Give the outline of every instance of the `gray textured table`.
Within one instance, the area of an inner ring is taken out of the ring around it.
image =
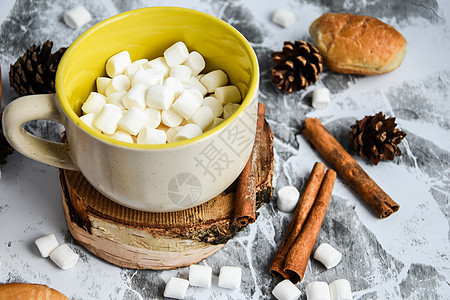
[[[397,118],[398,126],[408,134],[401,146],[403,154],[400,158],[374,166],[356,158],[367,172],[402,208],[388,219],[379,221],[339,177],[317,243],[328,242],[344,253],[342,262],[330,271],[311,258],[304,279],[298,286],[304,293],[306,283],[319,280],[329,282],[339,278],[347,278],[351,283],[355,299],[448,299],[450,294],[449,227],[450,171],[450,60],[448,55],[450,46],[450,1],[395,1],[381,0],[367,1],[295,0],[267,1],[164,1],[116,0],[86,1],[2,0],[0,4],[0,59],[2,71],[3,106],[17,97],[8,85],[8,68],[31,44],[53,39],[55,49],[68,45],[90,26],[116,13],[150,5],[186,6],[212,14],[230,23],[244,34],[256,51],[261,67],[260,101],[267,105],[267,117],[275,135],[275,173],[274,184],[277,190],[287,184],[302,188],[314,162],[323,160],[299,132],[306,117],[318,117],[334,136],[347,148],[349,126],[362,117],[381,111]],[[15,153],[1,169],[0,192],[0,282],[30,282],[47,284],[74,299],[161,299],[165,283],[172,276],[187,276],[187,269],[168,271],[139,271],[119,268],[96,258],[73,240],[64,222],[57,169],[41,164]],[[346,12],[376,17],[396,27],[408,40],[406,58],[400,68],[386,75],[369,77],[338,74],[325,69],[315,86],[289,95],[278,92],[270,81],[270,52],[280,50],[284,40],[310,40],[308,29],[312,21],[325,12]],[[291,214],[281,213],[272,202],[261,207],[257,222],[249,226],[216,254],[202,262],[212,267],[216,276],[221,265],[237,265],[244,268],[241,291],[224,290],[216,287],[206,289],[189,287],[186,299],[271,299],[271,291],[279,280],[269,276],[268,269],[273,255],[291,218]],[[50,260],[41,258],[34,244],[35,238],[52,231],[61,242],[68,242],[82,258],[75,267],[66,271],[58,269]],[[88,25],[76,30],[71,29],[62,22],[63,11],[82,3],[94,16]],[[316,110],[311,107],[310,93],[314,87],[328,87],[332,95],[332,104],[324,110]],[[286,30],[272,23],[269,16],[280,7],[289,8],[297,17],[294,25]],[[46,136],[46,124],[38,123],[29,127],[38,134]]]

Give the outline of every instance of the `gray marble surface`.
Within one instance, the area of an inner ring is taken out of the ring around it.
[[[450,61],[449,57],[450,39],[450,1],[427,1],[379,0],[366,1],[296,0],[264,1],[221,0],[170,1],[116,0],[88,1],[1,0],[0,5],[0,61],[2,68],[3,106],[17,97],[8,84],[8,67],[32,44],[52,39],[56,49],[68,45],[89,27],[114,14],[141,7],[155,5],[185,6],[203,11],[225,20],[243,33],[257,53],[261,69],[260,101],[267,105],[267,117],[275,136],[275,184],[276,190],[286,185],[293,185],[301,190],[315,161],[322,161],[321,157],[299,132],[306,117],[318,117],[333,135],[348,149],[348,127],[357,120],[380,111],[397,118],[398,126],[408,134],[401,145],[403,155],[391,162],[382,162],[377,166],[370,165],[351,152],[366,171],[402,208],[388,219],[379,220],[347,185],[338,177],[326,216],[316,244],[327,241],[343,253],[343,260],[337,267],[327,270],[311,257],[303,281],[297,285],[302,291],[302,299],[306,299],[304,288],[307,283],[345,278],[351,282],[354,299],[450,299],[449,201],[450,197]],[[64,293],[71,299],[161,299],[165,283],[172,276],[187,277],[187,268],[168,271],[135,270],[119,268],[96,258],[73,240],[64,221],[57,169],[31,160],[15,152],[1,169],[0,192],[0,282],[30,282],[46,284]],[[288,95],[278,92],[270,81],[270,52],[280,50],[284,40],[311,40],[307,29],[314,19],[326,12],[346,12],[377,17],[398,29],[408,39],[407,54],[402,65],[392,73],[370,77],[337,74],[325,68],[316,84],[306,90]],[[243,268],[242,286],[239,291],[221,290],[215,283],[211,289],[189,287],[186,299],[272,299],[271,291],[280,280],[270,276],[268,271],[271,260],[292,216],[278,211],[274,202],[261,207],[257,222],[249,226],[217,253],[202,262],[212,267],[216,276],[221,265],[237,265]],[[54,232],[60,241],[69,243],[82,258],[77,265],[68,271],[59,270],[50,260],[41,258],[34,244],[35,238]],[[62,13],[79,3],[83,4],[93,15],[93,21],[75,31],[63,24]],[[332,103],[327,109],[319,110],[312,109],[310,95],[314,88],[323,86],[331,90]],[[290,9],[297,17],[293,26],[286,29],[271,22],[272,12],[281,7]],[[52,138],[49,132],[53,127],[39,122],[28,126],[34,133]]]

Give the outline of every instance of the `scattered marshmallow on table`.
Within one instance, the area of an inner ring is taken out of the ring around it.
[[[330,93],[328,89],[326,88],[318,88],[313,91],[312,96],[312,106],[317,109],[323,109],[327,107],[330,103],[331,102],[330,97]]]
[[[140,144],[165,144],[167,139],[166,132],[163,130],[161,130],[146,126],[139,133],[137,137],[137,143]]]
[[[207,106],[201,106],[188,121],[188,123],[192,123],[198,125],[201,129],[204,132],[213,122],[214,118],[212,110]]]
[[[345,279],[339,279],[334,281],[329,284],[329,288],[331,297],[330,296],[331,300],[352,300],[352,295],[351,286],[349,281]]]
[[[50,255],[51,260],[56,264],[62,269],[68,269],[74,266],[77,262],[79,258],[79,255],[72,250],[67,244],[63,244],[54,249]]]
[[[98,114],[93,123],[96,128],[102,132],[110,135],[114,134],[118,126],[120,120],[123,114],[121,109],[115,105],[107,103],[103,107],[102,111]]]
[[[107,60],[106,65],[106,72],[109,76],[113,78],[115,76],[121,74],[123,74],[127,66],[131,64],[131,59],[130,55],[127,51],[123,51],[114,55]]]
[[[187,120],[191,118],[194,114],[200,107],[203,101],[203,97],[199,91],[195,89],[190,88],[182,91],[180,95],[175,101],[172,106],[175,110]]]
[[[282,26],[286,28],[291,26],[294,22],[296,17],[295,16],[292,12],[282,8],[281,8],[277,10],[276,10],[272,17],[272,21],[277,24]]]
[[[227,86],[217,87],[214,94],[215,98],[219,100],[222,104],[223,105],[225,105],[229,103],[240,103],[241,101],[241,95],[239,89],[234,85],[229,85]]]
[[[137,135],[142,128],[147,124],[148,120],[146,113],[145,113],[139,109],[133,107],[127,111],[125,112],[123,116],[119,122],[119,127],[126,132],[132,135]]]
[[[183,121],[183,117],[176,111],[172,108],[167,109],[169,110],[162,110],[161,113],[161,120],[163,124],[169,127],[178,127],[181,123]]]
[[[223,111],[223,118],[226,119],[227,119],[239,109],[240,105],[241,104],[233,103],[229,103],[225,105],[224,104]]]
[[[179,299],[183,299],[186,293],[187,289],[189,285],[189,281],[183,278],[171,277],[166,284],[164,292],[164,297]]]
[[[207,106],[212,110],[213,114],[214,117],[217,118],[221,116],[223,112],[223,107],[220,101],[214,97],[212,96],[208,96],[203,99],[203,105],[206,106]]]
[[[171,106],[174,100],[175,96],[174,90],[171,87],[162,85],[151,85],[148,89],[146,96],[146,104],[150,107],[158,109],[168,110]]]
[[[211,287],[212,275],[212,269],[210,266],[202,265],[191,265],[189,268],[189,281],[190,285],[195,286],[203,287],[207,287],[207,288]]]
[[[72,28],[75,29],[79,28],[86,24],[90,22],[92,18],[90,13],[88,12],[84,6],[80,5],[77,6],[65,12],[63,18],[66,24],[67,25]]]
[[[326,282],[316,281],[317,282],[312,282],[307,284],[305,288],[307,299],[308,300],[330,300],[330,290],[328,285]]]
[[[137,84],[139,85],[134,85],[122,98],[122,100],[123,106],[127,108],[127,109],[131,109],[133,107],[137,108],[142,111],[145,110],[146,106],[146,97],[147,89],[145,86],[141,85]]]
[[[289,213],[294,211],[298,202],[300,193],[299,192],[294,186],[286,186],[280,189],[279,189],[278,193],[277,208],[282,211],[284,212],[288,212]]]
[[[218,281],[218,286],[222,288],[233,289],[238,289],[240,288],[242,272],[240,267],[228,266],[221,266]]]
[[[226,73],[224,71],[220,70],[215,70],[206,74],[202,77],[201,77],[200,81],[207,89],[208,93],[212,93],[217,89],[215,88],[223,86],[227,85],[228,81],[228,77]]]
[[[192,70],[192,76],[197,76],[205,67],[205,61],[202,55],[196,51],[192,51],[188,56],[186,60],[186,61],[182,64],[188,67]]]
[[[59,246],[59,244],[54,234],[52,233],[47,235],[46,235],[39,238],[35,240],[35,243],[42,257],[49,257],[52,252],[55,249]]]
[[[342,256],[342,254],[328,243],[323,243],[319,245],[314,254],[314,258],[318,260],[328,269],[335,267],[341,260]]]
[[[87,114],[92,113],[99,113],[107,102],[107,98],[101,94],[96,92],[91,92],[88,97],[87,99],[83,104],[81,108],[83,112]]]
[[[186,46],[183,42],[179,41],[174,44],[165,50],[164,54],[163,55],[169,67],[173,67],[173,66],[181,64],[185,62],[189,55],[189,52]]]
[[[202,134],[203,133],[201,129],[198,125],[194,124],[187,124],[183,126],[174,137],[174,141],[176,142],[188,139],[194,138]]]
[[[274,289],[272,291],[273,296],[277,299],[280,300],[296,300],[300,297],[301,293],[301,292],[289,279],[285,279],[276,285]]]

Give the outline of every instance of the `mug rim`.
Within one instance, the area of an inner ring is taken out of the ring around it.
[[[75,125],[81,128],[100,141],[112,143],[114,145],[138,149],[164,149],[184,146],[206,138],[226,127],[242,113],[256,95],[259,84],[259,67],[257,58],[253,48],[244,36],[235,28],[221,19],[206,13],[196,10],[187,8],[167,6],[160,6],[156,7],[149,7],[132,10],[115,15],[96,24],[87,30],[76,39],[66,50],[58,66],[56,74],[55,83],[56,93],[58,97],[58,102],[64,112]],[[208,130],[197,137],[172,143],[158,144],[141,144],[124,142],[113,138],[99,132],[91,128],[81,121],[79,116],[75,113],[70,105],[64,88],[63,75],[74,48],[92,33],[98,29],[116,21],[137,14],[147,13],[147,11],[172,12],[175,10],[187,14],[196,14],[212,22],[218,23],[231,33],[237,39],[238,39],[248,54],[251,64],[251,75],[248,85],[248,90],[237,111],[231,116],[219,125],[212,129]]]

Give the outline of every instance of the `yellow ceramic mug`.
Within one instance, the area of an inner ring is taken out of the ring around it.
[[[56,95],[25,96],[10,103],[4,111],[3,125],[7,139],[16,150],[36,160],[61,168],[79,170],[94,187],[109,198],[125,206],[140,210],[158,212],[179,210],[195,206],[211,199],[227,188],[238,176],[249,158],[255,135],[257,112],[257,97],[259,82],[259,71],[256,55],[247,41],[236,29],[219,19],[201,12],[184,8],[166,7],[150,7],[122,13],[93,26],[83,34],[68,48],[60,62],[56,76]],[[190,51],[195,50],[202,54],[206,60],[207,70],[222,69],[229,75],[230,82],[238,86],[243,96],[243,101],[239,109],[228,119],[220,125],[196,138],[175,143],[162,145],[142,145],[125,143],[101,134],[85,125],[79,118],[81,112],[80,107],[91,91],[95,91],[95,81],[98,76],[105,76],[105,65],[107,58],[125,49],[130,52],[132,61],[142,58],[155,58],[162,55],[163,51],[177,41],[183,41]],[[37,119],[49,119],[65,124],[68,143],[62,144],[40,139],[27,133],[22,127],[25,122]]]

